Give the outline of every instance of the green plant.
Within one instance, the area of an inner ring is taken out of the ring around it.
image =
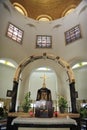
[[[85,108],[80,108],[79,112],[82,119],[83,118],[87,118],[87,108],[83,107]]]
[[[24,100],[22,104],[22,107],[24,112],[28,112],[31,107],[32,100],[31,99],[31,92],[29,90],[29,92],[25,94]]]
[[[7,110],[4,105],[4,108],[0,107],[0,119],[5,118],[6,118],[8,114],[6,110]]]
[[[4,110],[1,106],[0,109],[0,117],[4,116]]]
[[[58,103],[60,111],[60,112],[64,112],[65,110],[68,106],[67,101],[63,96],[59,96],[58,99]]]

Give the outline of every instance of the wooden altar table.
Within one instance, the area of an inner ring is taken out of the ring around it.
[[[13,130],[18,130],[19,127],[23,127],[38,128],[70,128],[70,130],[77,130],[77,126],[78,128],[76,121],[74,119],[68,118],[53,118],[55,117],[51,118],[25,118],[20,117],[13,119],[13,120],[11,124],[13,126]]]

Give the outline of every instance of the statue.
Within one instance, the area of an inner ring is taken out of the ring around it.
[[[43,84],[42,88],[40,88],[37,92],[36,105],[36,109],[35,116],[38,117],[52,117],[53,115],[52,99],[51,96],[51,90],[47,88],[46,87],[46,82],[45,84],[46,77],[44,73],[44,77],[40,77],[43,78]]]
[[[37,99],[36,97],[37,102],[38,100],[42,100],[51,101],[52,100],[51,97],[51,91],[47,88],[46,87],[46,82],[45,84],[46,77],[44,73],[44,77],[40,77],[43,78],[43,87],[39,89],[37,93]]]

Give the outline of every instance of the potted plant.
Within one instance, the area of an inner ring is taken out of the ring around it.
[[[84,108],[81,107],[79,111],[81,119],[82,118],[87,118],[87,108],[83,107]]]
[[[67,101],[63,96],[59,96],[58,101],[59,109],[61,113],[64,113],[66,109],[68,106]]]
[[[22,104],[22,107],[24,112],[28,112],[31,107],[32,100],[31,99],[31,92],[29,90],[29,92],[25,94],[24,100]]]

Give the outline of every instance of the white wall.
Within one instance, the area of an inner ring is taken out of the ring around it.
[[[78,99],[81,100],[86,99],[87,101],[87,66],[83,67],[81,67],[77,69],[75,69],[73,70],[75,74],[76,84],[75,82],[76,88],[76,89],[78,92]]]
[[[2,38],[0,40],[1,44],[0,51],[0,57],[6,57],[4,56],[10,57],[16,61],[18,63],[26,57],[31,55],[46,52],[54,54],[63,58],[68,61],[69,61],[76,57],[76,56],[78,57],[87,59],[86,52],[87,44],[87,36],[86,38],[87,31],[86,20],[87,22],[87,17],[85,17],[87,13],[87,7],[86,9],[87,4],[87,0],[83,0],[79,6],[78,6],[74,12],[67,16],[63,17],[63,18],[48,22],[40,22],[23,16],[14,9],[11,5],[9,1],[10,0],[2,0],[0,4],[0,10],[1,8],[0,15],[1,20],[0,29],[0,34]],[[8,22],[10,22],[21,29],[24,30],[23,44],[21,45],[6,37],[6,32],[8,24]],[[64,32],[77,25],[80,24],[82,36],[82,38],[78,40],[67,46],[66,47]],[[52,37],[52,49],[36,49],[35,45],[36,43],[36,35],[51,35]],[[4,2],[8,8],[8,11],[5,7],[3,3]],[[14,47],[16,51],[16,54],[11,52],[14,52]],[[76,48],[78,48],[78,52],[77,50]],[[19,52],[20,49],[20,54]],[[85,53],[80,53],[83,52]],[[12,51],[9,51],[10,50]]]
[[[40,22],[23,16],[14,9],[11,5],[9,1],[10,0],[1,0],[0,3],[0,50],[0,58],[6,57],[9,58],[13,59],[17,63],[19,64],[22,60],[29,56],[36,54],[41,54],[45,52],[50,53],[56,56],[59,56],[70,63],[70,62],[75,60],[76,62],[76,58],[78,58],[87,61],[87,16],[86,18],[87,12],[87,1],[85,0],[83,0],[79,6],[78,6],[74,12],[67,16],[53,21],[47,22]],[[6,37],[6,32],[8,24],[8,22],[10,22],[21,29],[24,30],[23,44],[21,45]],[[65,39],[64,32],[77,25],[78,24],[80,24],[82,36],[82,38],[66,46],[65,43]],[[66,92],[69,97],[69,88],[66,86],[68,86],[67,77],[59,70],[61,69],[53,66],[55,65],[52,61],[51,63],[47,61],[46,64],[54,68],[57,75],[57,79],[59,82],[58,81],[59,92],[63,92],[62,93]],[[0,83],[1,81],[0,88],[2,89],[3,95],[1,92],[0,96],[2,95],[3,96],[8,88],[11,89],[13,85],[13,75],[10,74],[10,70],[8,73],[5,73],[9,70],[6,70],[6,72],[2,71],[4,72],[0,73]],[[52,37],[52,49],[37,49],[35,48],[36,40],[36,35],[51,35]],[[29,86],[29,81],[28,79],[30,75],[30,69],[26,71],[26,72],[23,76],[22,85],[20,89],[22,89],[21,93],[20,94],[20,98],[22,97],[21,95],[27,87],[28,84]],[[80,86],[79,92],[79,96],[81,93],[80,89],[81,90],[86,87],[86,79],[82,77],[79,77],[80,82],[75,86]],[[40,61],[36,64],[35,62],[30,66],[29,67],[33,66],[32,69],[33,70],[36,66],[39,67],[42,62]],[[84,97],[85,94],[85,92],[83,89],[82,94],[83,92],[83,97],[81,95],[80,98],[85,98],[87,97]],[[2,74],[5,74],[4,78],[3,76],[2,78]],[[86,76],[86,71],[85,73],[85,78]],[[8,77],[7,76],[9,73]],[[3,3],[4,1],[4,5]]]
[[[46,77],[47,77],[46,82],[46,87],[51,90],[52,98],[54,100],[56,100],[56,96],[58,95],[56,95],[58,92],[57,86],[58,87],[56,74],[53,72],[38,72],[33,72],[30,77],[29,85],[29,89],[31,92],[31,98],[34,100],[36,100],[37,92],[37,90],[43,87],[43,80],[44,79],[40,78],[44,76],[44,73],[45,73]],[[34,91],[34,95],[33,93]]]
[[[0,64],[0,98],[6,98],[7,89],[8,90],[12,90],[13,88],[13,77],[15,72],[15,68],[10,67],[6,65]]]

